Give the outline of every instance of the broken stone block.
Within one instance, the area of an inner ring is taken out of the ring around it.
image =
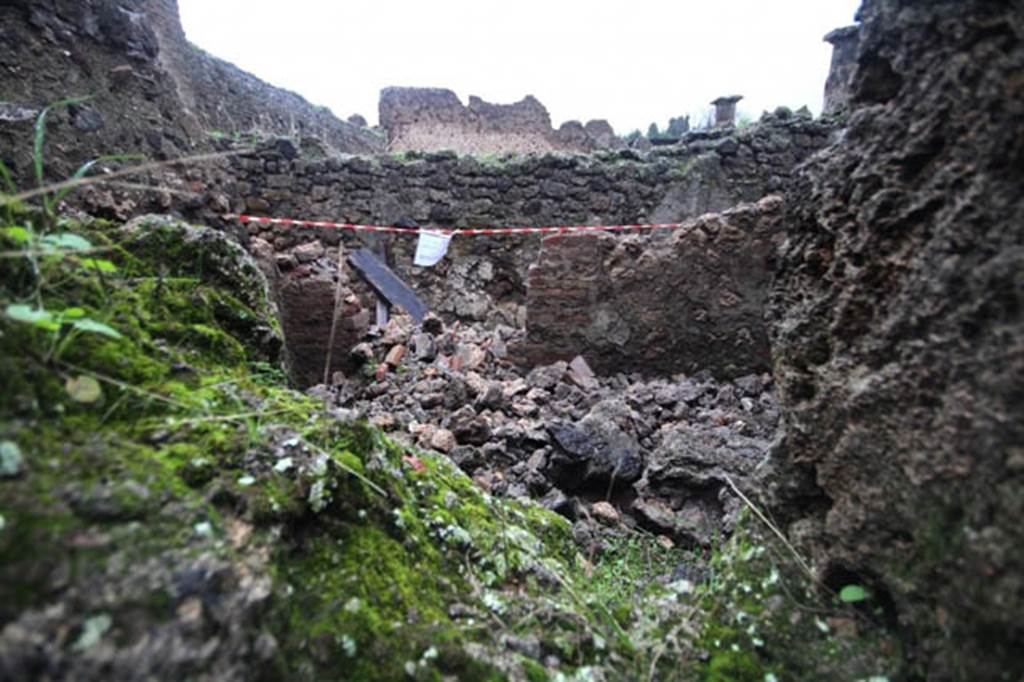
[[[585,390],[591,390],[596,387],[597,383],[595,375],[585,360],[582,356],[576,356],[570,363],[568,369],[567,378],[576,385]]]
[[[356,345],[348,352],[351,359],[359,364],[364,364],[375,359],[374,351],[370,344],[365,342]]]
[[[423,332],[437,336],[445,332],[445,328],[444,323],[439,316],[432,312],[428,312],[421,323],[421,328]]]
[[[441,393],[428,393],[422,395],[419,400],[421,406],[426,409],[431,409],[442,405],[444,401],[444,395]]]
[[[500,383],[496,382],[491,382],[486,384],[486,386],[483,391],[478,392],[474,406],[478,409],[485,409],[498,410],[502,409],[506,402],[505,396]]]
[[[549,431],[558,447],[558,456],[549,459],[549,474],[561,487],[576,488],[589,485],[627,484],[639,479],[643,468],[641,450],[633,425],[639,417],[619,399],[609,399],[597,404],[579,423],[567,422],[556,423],[549,426]]]
[[[475,447],[466,445],[458,445],[450,454],[452,461],[464,472],[471,475],[479,469],[483,463],[482,455],[479,449]]]
[[[486,359],[486,355],[485,351],[475,344],[460,344],[453,359],[457,361],[459,365],[459,369],[468,370],[476,369],[482,365]]]
[[[385,363],[396,369],[402,362],[407,353],[407,348],[403,345],[399,344],[392,347],[385,359]]]
[[[436,342],[433,336],[427,333],[418,333],[413,336],[411,342],[414,358],[420,361],[428,362],[433,360],[437,354],[437,347]]]
[[[605,501],[600,501],[593,504],[591,508],[591,514],[598,520],[605,524],[615,526],[620,522],[620,516],[617,510],[609,503]]]
[[[386,413],[373,416],[370,420],[371,424],[385,431],[394,429],[396,424],[395,419],[391,414]]]
[[[521,394],[528,392],[529,386],[522,378],[517,378],[513,380],[504,382],[503,387],[503,393],[505,398],[509,400]]]
[[[676,530],[675,512],[667,505],[657,500],[650,500],[638,497],[631,505],[631,510],[646,527],[652,528],[664,534],[673,535]]]
[[[278,253],[273,257],[278,268],[283,271],[287,271],[295,268],[299,264],[296,258],[293,254],[287,253]]]
[[[325,249],[321,242],[318,240],[297,246],[292,251],[293,256],[301,263],[308,263],[316,260],[324,255]]]
[[[431,447],[431,441],[437,430],[438,426],[428,423],[423,423],[413,422],[408,425],[408,430],[418,447],[427,448]]]
[[[534,368],[528,375],[526,379],[527,383],[532,387],[551,390],[565,377],[569,365],[565,362],[559,361],[549,365]]]
[[[451,431],[442,428],[435,431],[430,439],[430,447],[446,454],[452,452],[457,446],[455,435]]]
[[[388,322],[381,343],[388,345],[401,344],[405,343],[408,338],[411,331],[411,321],[406,315],[394,315]]]
[[[577,508],[577,503],[573,500],[567,497],[566,494],[557,488],[553,488],[540,500],[540,504],[549,510],[554,512],[572,521],[578,517]]]
[[[466,377],[465,378],[467,386],[474,397],[479,395],[487,389],[488,383],[479,373],[470,371],[466,373]]]
[[[482,445],[490,439],[491,433],[491,427],[490,420],[485,416],[476,414],[472,407],[466,405],[451,416],[449,426],[458,442],[463,444]]]

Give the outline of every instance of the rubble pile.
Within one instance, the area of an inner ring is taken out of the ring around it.
[[[609,528],[641,528],[664,536],[664,541],[687,547],[707,547],[731,530],[739,507],[736,496],[726,492],[731,482],[741,486],[765,455],[779,417],[769,375],[751,375],[722,383],[706,372],[645,380],[635,373],[596,377],[583,357],[525,370],[510,362],[510,350],[522,341],[523,332],[503,325],[488,329],[458,324],[448,327],[436,316],[430,315],[416,328],[406,316],[393,318],[384,330],[372,330],[365,341],[352,348],[350,360],[361,368],[354,377],[335,373],[332,387],[319,385],[309,389],[346,418],[363,417],[401,440],[447,455],[485,490],[509,497],[532,497],[574,522],[577,540],[596,548]]]

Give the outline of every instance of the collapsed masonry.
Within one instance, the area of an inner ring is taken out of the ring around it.
[[[706,220],[677,231],[663,231],[636,236],[545,241],[537,235],[456,237],[444,262],[433,268],[417,268],[412,264],[413,237],[391,236],[396,271],[429,305],[448,320],[528,327],[526,343],[514,353],[526,363],[584,355],[600,372],[622,367],[650,373],[708,368],[727,378],[769,367],[767,333],[760,315],[778,225],[746,218],[749,212]],[[444,227],[682,222],[784,191],[795,166],[829,141],[830,124],[781,110],[745,130],[724,129],[689,135],[684,143],[642,155],[630,150],[582,156],[548,155],[512,159],[500,164],[445,152],[364,158],[305,158],[295,146],[277,142],[229,160],[230,207],[237,212],[388,225],[404,219]],[[312,230],[250,222],[246,233],[262,250],[277,253],[286,296],[296,302],[294,314],[309,320],[292,336],[328,338],[335,275],[308,266],[313,254],[329,266],[333,261],[323,251],[343,243],[348,251],[379,239],[326,228]],[[324,350],[295,359],[303,382],[321,380]],[[362,329],[370,300],[350,307],[345,329]],[[558,258],[559,243],[588,250],[586,257]],[[562,315],[567,307],[590,322],[578,328]],[[677,291],[689,292],[683,298],[651,299],[656,290]],[[643,299],[647,312],[626,312]],[[633,270],[634,263],[650,263],[649,269]],[[331,354],[342,363],[344,348]],[[598,243],[610,246],[594,252]]]

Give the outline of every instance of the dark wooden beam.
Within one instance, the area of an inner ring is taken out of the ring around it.
[[[376,255],[368,249],[363,248],[347,257],[349,263],[371,287],[379,298],[404,309],[417,323],[421,323],[429,309],[403,281]]]

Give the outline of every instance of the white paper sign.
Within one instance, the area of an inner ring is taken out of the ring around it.
[[[427,267],[435,265],[443,259],[446,254],[451,239],[451,235],[438,232],[433,232],[421,230],[419,236],[414,263],[417,266],[422,266]]]

